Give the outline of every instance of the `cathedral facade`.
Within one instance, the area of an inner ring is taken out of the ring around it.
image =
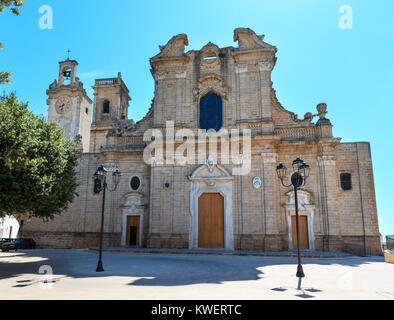
[[[179,34],[170,39],[150,61],[155,87],[151,108],[143,119],[137,122],[127,118],[130,94],[120,72],[115,78],[97,79],[94,84],[94,102],[88,97],[77,75],[77,61],[68,59],[60,63],[58,79],[53,82],[47,91],[48,121],[56,121],[64,128],[66,137],[78,140],[79,156],[78,176],[79,182],[78,195],[67,211],[49,222],[34,219],[24,226],[24,235],[34,238],[39,247],[66,248],[84,248],[98,245],[101,225],[102,193],[96,193],[94,174],[101,164],[109,171],[104,221],[104,246],[132,246],[154,248],[219,248],[231,250],[253,250],[276,251],[295,249],[295,195],[292,187],[284,187],[277,176],[277,164],[282,163],[290,167],[293,160],[300,157],[311,166],[309,177],[298,193],[300,244],[303,249],[374,254],[381,254],[370,146],[367,142],[341,143],[341,139],[333,136],[326,104],[320,102],[315,113],[309,112],[302,118],[284,108],[278,100],[271,79],[271,73],[276,63],[276,47],[264,42],[264,37],[247,28],[239,28],[234,31],[234,40],[238,46],[221,48],[210,42],[199,50],[184,51],[189,42],[186,34]],[[212,152],[210,141],[199,136],[200,132],[223,133],[216,143],[217,153]],[[122,176],[116,190],[111,192],[111,172],[117,169],[122,172]],[[237,162],[230,155],[234,152],[233,135],[238,134]],[[184,161],[187,152],[196,156],[190,161]],[[163,156],[152,159],[147,156],[158,155],[161,150]]]

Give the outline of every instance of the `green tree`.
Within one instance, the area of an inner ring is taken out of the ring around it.
[[[47,220],[53,219],[55,215],[65,211],[76,195],[77,181],[75,169],[78,162],[77,154],[75,150],[76,143],[64,138],[64,131],[55,123],[49,123],[41,117],[37,117],[28,110],[27,105],[18,101],[14,93],[0,97],[0,216],[11,215],[20,215],[27,214]]]
[[[3,12],[6,7],[10,8],[10,10],[15,14],[20,16],[20,12],[18,8],[24,4],[24,0],[0,0],[0,13]],[[0,71],[0,84],[11,82],[12,80],[10,79],[11,73],[9,72]],[[0,50],[3,49],[3,45],[0,41]]]

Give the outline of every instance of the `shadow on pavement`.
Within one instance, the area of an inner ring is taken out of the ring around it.
[[[62,277],[81,278],[89,278],[118,276],[131,278],[128,285],[139,286],[176,286],[207,283],[220,283],[228,281],[241,281],[256,280],[264,278],[264,273],[257,269],[266,266],[296,264],[296,258],[266,257],[213,256],[181,255],[128,255],[104,253],[103,258],[104,272],[95,272],[98,258],[97,254],[79,250],[51,250],[27,250],[14,253],[0,253],[0,280],[26,275],[27,279],[20,280],[13,286],[19,288],[31,285],[35,280],[31,280],[30,274],[39,275],[39,268],[44,265],[48,265],[52,268],[54,281],[61,281]],[[362,264],[366,264],[372,261],[382,261],[381,257],[371,257],[367,258],[354,257],[343,259],[319,259],[307,258],[303,259],[303,264],[310,263],[324,265],[336,264],[357,267]],[[307,293],[320,292],[320,290],[312,288],[307,288],[299,296],[303,298],[314,297]],[[287,288],[272,288],[276,291],[285,291]]]
[[[307,293],[315,293],[322,292],[324,291],[314,288],[302,288],[302,280],[301,278],[296,281],[298,281],[298,285],[296,290],[300,291],[303,293],[299,293],[295,295],[295,296],[306,299],[311,298],[315,298],[315,296]],[[296,288],[277,287],[279,288],[273,288],[270,290],[278,292],[283,292],[283,293],[289,290],[293,290]]]

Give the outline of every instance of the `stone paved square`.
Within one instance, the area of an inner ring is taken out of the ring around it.
[[[297,290],[298,280],[295,275],[298,259],[291,257],[266,257],[244,256],[143,254],[103,253],[104,272],[100,273],[95,272],[99,254],[77,249],[70,250],[46,249],[11,252],[0,252],[0,291],[2,300],[47,299],[67,299],[88,300],[92,299],[163,300],[231,300],[296,299],[300,300],[329,299],[394,299],[394,265],[385,263],[383,257],[360,257],[354,256],[342,258],[304,258],[302,262],[306,276],[302,281],[301,290]]]

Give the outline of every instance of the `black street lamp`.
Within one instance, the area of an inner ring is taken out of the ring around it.
[[[281,182],[284,187],[288,187],[292,186],[294,187],[295,201],[296,223],[297,240],[298,260],[298,265],[296,277],[301,278],[305,277],[301,263],[300,249],[299,236],[299,223],[298,206],[297,189],[305,185],[306,180],[309,176],[310,170],[310,166],[308,165],[302,160],[298,156],[298,158],[294,160],[292,164],[294,172],[291,177],[291,184],[287,185],[283,182],[286,175],[286,168],[281,162],[277,167],[277,174]]]
[[[20,239],[23,239],[23,233],[24,219],[22,218],[20,222]],[[29,216],[27,220],[28,224],[31,220],[31,216]]]
[[[114,182],[114,188],[109,190],[106,180],[107,170],[102,164],[97,170],[94,175],[94,192],[99,193],[103,191],[102,214],[101,221],[100,242],[99,257],[98,264],[95,272],[100,272],[104,271],[103,267],[102,258],[103,233],[104,225],[104,221],[105,199],[106,191],[107,189],[112,192],[115,191],[119,183],[121,175],[121,172],[117,170],[114,171],[112,175]]]

